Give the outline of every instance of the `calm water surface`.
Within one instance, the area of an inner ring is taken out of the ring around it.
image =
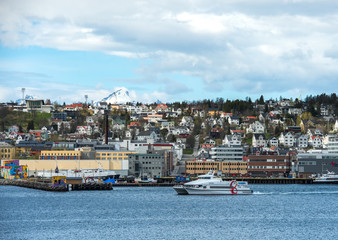
[[[152,239],[321,239],[338,239],[338,185],[250,185],[255,194],[247,196],[185,196],[177,195],[171,187],[155,188],[140,187],[116,188],[112,191],[90,191],[58,193],[48,192],[11,186],[0,186],[0,239]]]

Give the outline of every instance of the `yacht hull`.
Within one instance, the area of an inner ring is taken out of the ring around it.
[[[187,191],[189,195],[249,195],[253,193],[253,191],[249,189],[247,190],[242,190],[232,191],[232,189],[226,189],[222,190],[220,189],[216,190],[206,189],[207,190],[201,189],[191,189],[187,188],[186,191]]]
[[[314,180],[313,183],[318,184],[338,184],[338,180]]]
[[[179,195],[249,195],[253,193],[254,192],[250,189],[236,189],[236,190],[231,188],[217,189],[207,189],[195,188],[187,187],[183,185],[178,185],[173,187],[173,188],[177,193]]]
[[[184,189],[183,185],[176,185],[178,186],[174,186],[173,188],[177,193],[179,195],[187,195],[189,194],[185,188]]]

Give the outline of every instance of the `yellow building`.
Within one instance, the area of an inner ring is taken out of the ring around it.
[[[113,170],[118,172],[116,173],[125,172],[127,175],[128,169],[128,160],[79,160],[81,159],[75,160],[43,160],[19,160],[21,165],[27,165],[28,170],[30,175],[34,174],[34,172],[43,171],[55,171],[56,167],[60,170],[71,170],[90,169],[94,169]]]
[[[4,142],[0,142],[0,159],[14,159],[15,157],[15,147],[9,144]]]
[[[224,175],[228,176],[237,175],[235,176],[244,175],[248,173],[247,169],[247,162],[239,161],[205,161],[199,160],[197,161],[186,161],[186,174],[197,175],[204,174],[210,171],[211,170],[216,172],[214,173],[218,173],[220,170]]]
[[[68,150],[48,150],[44,151],[41,151],[40,159],[43,160],[56,160],[54,159],[61,160],[75,160],[80,159],[81,153],[80,151]]]
[[[97,150],[96,153],[96,159],[99,160],[128,160],[128,155],[131,154],[135,154],[135,152],[126,151],[122,151],[106,150]]]
[[[25,156],[30,155],[31,151],[31,147],[16,147],[15,150],[15,155],[21,157],[21,156]]]
[[[212,116],[217,115],[223,113],[221,111],[213,110],[209,110],[208,112],[208,116]]]

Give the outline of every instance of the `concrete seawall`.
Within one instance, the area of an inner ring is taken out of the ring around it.
[[[62,186],[51,186],[53,185],[49,181],[45,182],[41,181],[36,181],[22,180],[18,179],[16,180],[0,179],[0,185],[7,185],[14,186],[23,187],[41,190],[48,191],[61,192],[65,192],[70,190],[74,191],[91,190],[112,190],[112,184],[110,183],[91,183],[75,184],[70,187],[70,185]]]
[[[18,180],[16,180],[0,179],[0,185],[8,185],[22,187],[30,188],[47,191],[52,191],[63,192],[68,191],[68,188],[64,186],[59,186],[55,187],[50,184],[52,183],[46,182],[31,181],[23,180],[16,179]]]

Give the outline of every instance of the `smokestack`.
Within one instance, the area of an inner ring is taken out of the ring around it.
[[[108,123],[108,115],[106,111],[105,113],[105,144],[108,144],[108,126],[109,128]]]

